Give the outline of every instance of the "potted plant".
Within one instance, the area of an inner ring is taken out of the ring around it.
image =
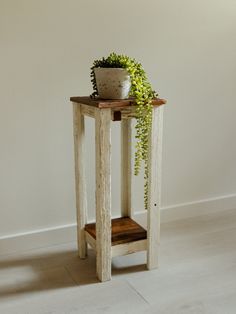
[[[142,162],[144,162],[144,167],[145,171],[144,177],[145,181],[144,192],[145,192],[144,199],[145,207],[147,210],[148,184],[148,140],[152,122],[152,100],[158,95],[152,88],[148,80],[145,72],[141,64],[134,59],[124,55],[119,55],[112,52],[108,57],[97,60],[95,60],[91,68],[91,79],[94,91],[91,97],[97,97],[109,99],[122,99],[130,97],[133,97],[136,105],[136,116],[137,122],[135,127],[136,129],[136,142],[134,174],[138,176]]]

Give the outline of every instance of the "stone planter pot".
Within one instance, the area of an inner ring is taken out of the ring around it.
[[[94,71],[99,97],[105,99],[125,99],[129,97],[129,93],[131,85],[131,82],[130,77],[127,71],[127,70],[120,68],[95,68]]]

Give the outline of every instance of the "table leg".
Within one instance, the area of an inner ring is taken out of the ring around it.
[[[125,119],[121,120],[121,213],[122,217],[130,217],[132,216],[131,207],[131,119]]]
[[[105,109],[101,110],[97,109],[95,116],[95,134],[96,156],[96,251],[97,275],[100,281],[107,281],[111,279],[111,109]]]
[[[148,191],[149,189],[148,198],[147,228],[147,267],[149,269],[153,269],[158,267],[158,258],[160,239],[160,216],[161,194],[161,173],[162,151],[162,141],[163,119],[163,106],[158,107],[153,107],[152,127],[149,140],[149,159],[148,170],[149,174]]]
[[[86,190],[84,169],[85,165],[84,164],[84,139],[85,135],[84,130],[84,117],[81,113],[81,108],[80,104],[73,103],[73,113],[74,135],[74,147],[75,169],[75,177],[76,197],[77,219],[77,234],[78,246],[79,254],[80,258],[85,258],[87,254],[87,244],[85,239],[85,235],[84,228],[87,221],[87,209]]]

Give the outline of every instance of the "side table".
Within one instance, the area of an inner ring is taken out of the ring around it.
[[[92,99],[89,97],[71,97],[70,99],[73,104],[74,143],[75,159],[75,172],[76,196],[78,248],[80,258],[85,258],[87,253],[87,243],[96,251],[96,260],[97,276],[100,281],[106,281],[111,279],[111,261],[114,256],[124,255],[143,250],[147,250],[147,269],[153,269],[158,267],[158,250],[160,239],[160,210],[162,143],[163,105],[166,101],[158,98],[153,100],[153,115],[152,128],[149,140],[149,188],[147,218],[147,231],[132,219],[133,213],[131,202],[131,119],[135,117],[135,107],[133,99],[117,100],[112,100]],[[95,119],[96,172],[96,222],[87,224],[87,203],[85,182],[84,149],[85,135],[84,120],[84,115]],[[121,121],[121,218],[111,219],[111,121]]]

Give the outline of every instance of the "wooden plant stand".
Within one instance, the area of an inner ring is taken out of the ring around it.
[[[106,281],[111,279],[111,259],[115,256],[124,255],[143,250],[147,250],[147,269],[153,269],[158,267],[158,250],[160,239],[160,210],[161,176],[162,142],[163,106],[166,100],[160,99],[153,99],[153,119],[152,128],[149,141],[149,187],[147,221],[147,231],[132,219],[131,192],[131,118],[135,118],[135,108],[133,99],[123,100],[93,100],[88,97],[71,97],[70,99],[73,105],[74,140],[75,156],[76,197],[77,217],[78,243],[79,254],[80,258],[85,258],[87,253],[87,246],[88,242],[96,252],[97,275],[100,281]],[[84,158],[84,143],[85,139],[84,120],[84,115],[95,119],[96,172],[96,222],[91,224],[87,224],[87,204],[85,186],[85,178],[83,158]],[[111,219],[111,121],[121,121],[121,218]]]

